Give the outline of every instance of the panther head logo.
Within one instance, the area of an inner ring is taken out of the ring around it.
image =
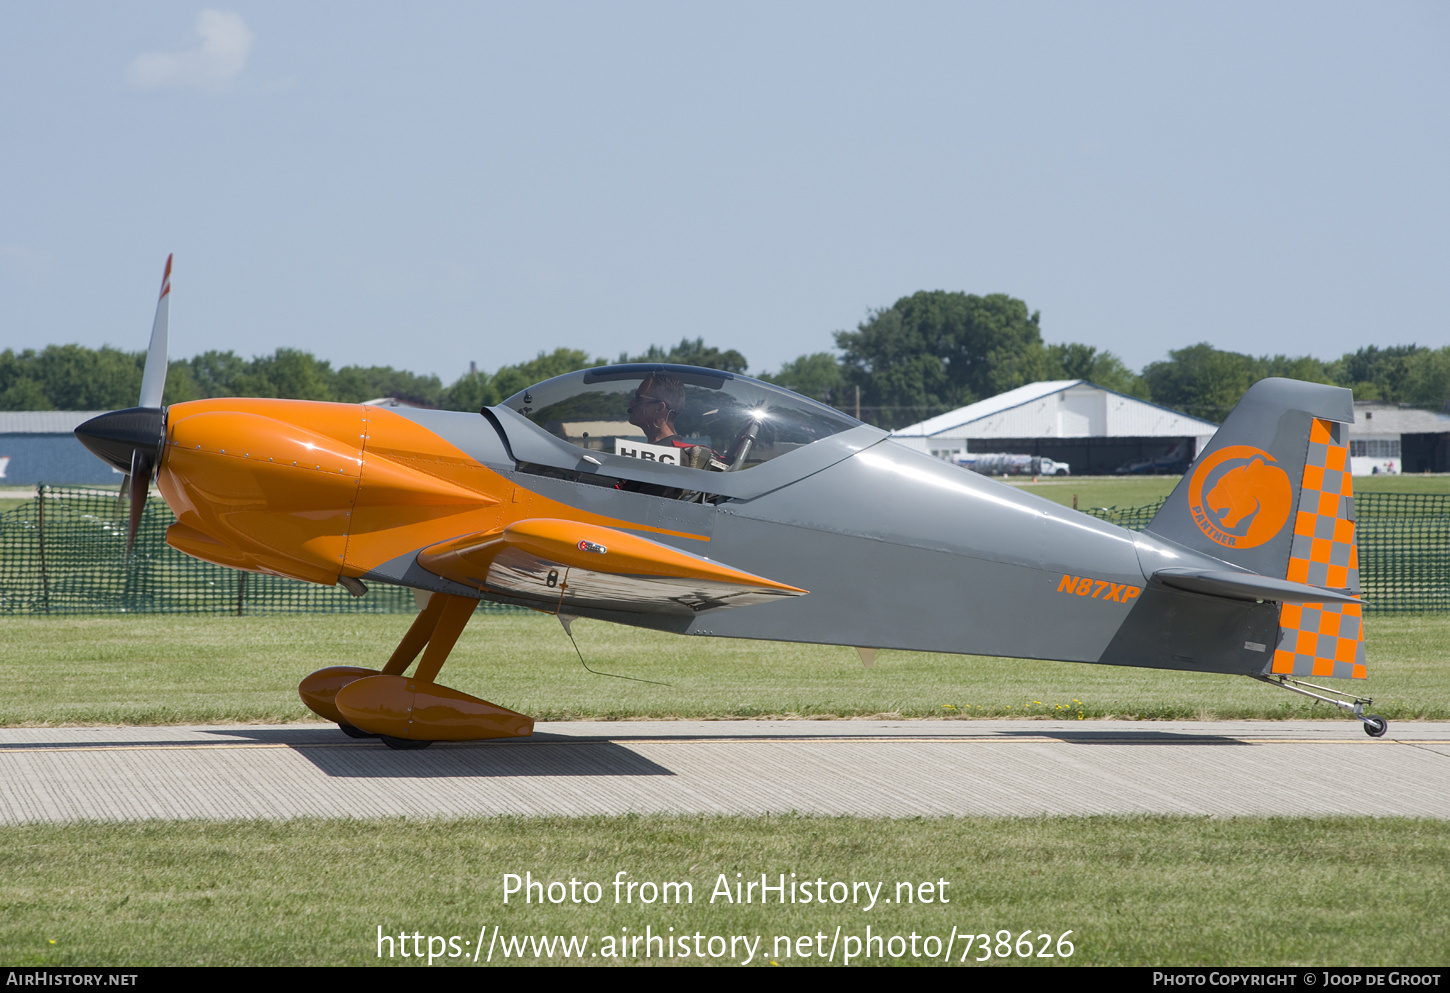
[[[1210,455],[1194,471],[1190,484],[1189,505],[1195,522],[1207,537],[1219,544],[1234,548],[1249,548],[1264,544],[1278,534],[1290,517],[1293,490],[1288,475],[1267,452],[1248,446],[1229,446]]]

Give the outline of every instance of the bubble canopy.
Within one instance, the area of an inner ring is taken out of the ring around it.
[[[747,469],[861,424],[840,411],[767,383],[722,371],[672,364],[634,363],[588,369],[559,376],[521,391],[501,403],[552,435],[580,448],[648,458],[657,453],[660,461],[671,461],[665,453],[672,447],[692,453],[693,459],[682,456],[675,464],[688,464],[725,470]]]

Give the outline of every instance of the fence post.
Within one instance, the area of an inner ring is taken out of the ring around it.
[[[238,585],[237,589],[236,616],[243,616],[244,601],[247,573],[238,569]]]
[[[44,482],[38,482],[37,487],[37,522],[39,559],[44,612],[47,616],[50,612],[48,588],[48,577],[45,542],[45,492],[46,488]]]

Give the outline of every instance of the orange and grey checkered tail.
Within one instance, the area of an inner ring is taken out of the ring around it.
[[[1286,577],[1290,581],[1355,593],[1359,592],[1359,566],[1355,535],[1354,500],[1346,439],[1347,425],[1314,417],[1311,427]],[[1359,604],[1285,604],[1280,608],[1280,638],[1272,660],[1271,673],[1301,677],[1366,678],[1367,672],[1361,608]]]

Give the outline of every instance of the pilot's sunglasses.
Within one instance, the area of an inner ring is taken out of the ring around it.
[[[661,399],[643,395],[635,391],[631,402],[664,403]]]

